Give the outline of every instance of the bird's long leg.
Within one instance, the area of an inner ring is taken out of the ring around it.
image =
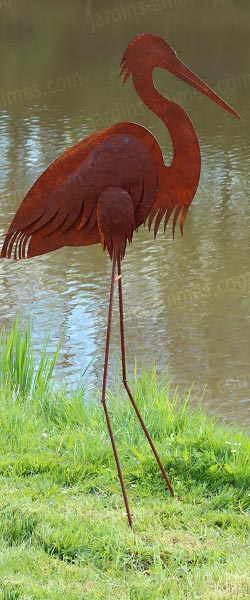
[[[102,402],[106,418],[109,433],[112,445],[117,468],[118,473],[123,495],[128,519],[130,527],[133,529],[133,523],[126,490],[122,471],[112,428],[106,400],[106,396],[107,376],[108,372],[109,352],[110,348],[111,328],[113,307],[114,289],[115,280],[116,264],[116,259],[113,257],[112,270],[110,292],[109,308],[108,317],[107,333],[106,342],[105,357],[103,377],[102,398]]]
[[[118,257],[118,275],[119,297],[120,326],[121,343],[122,365],[122,381],[131,402],[145,434],[147,438],[155,457],[172,496],[174,497],[174,490],[157,451],[143,419],[140,413],[137,405],[134,398],[127,381],[126,360],[125,338],[124,325],[123,302],[122,283],[122,279],[121,260],[119,255]]]

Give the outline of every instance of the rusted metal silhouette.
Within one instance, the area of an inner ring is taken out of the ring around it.
[[[113,302],[114,286],[118,280],[123,383],[172,496],[174,491],[127,382],[123,312],[121,261],[124,256],[127,242],[131,243],[134,232],[148,219],[149,230],[154,220],[154,235],[156,236],[160,222],[164,219],[164,231],[172,214],[173,216],[173,236],[179,214],[181,234],[189,207],[195,195],[199,183],[201,164],[199,143],[192,123],[183,108],[163,97],[154,86],[153,73],[154,67],[160,67],[172,73],[239,118],[238,113],[234,110],[178,59],[175,52],[166,41],[155,35],[143,34],[135,38],[128,46],[121,61],[121,72],[124,76],[124,84],[131,73],[136,91],[147,107],[160,117],[170,133],[173,146],[173,160],[169,167],[165,166],[161,149],[155,138],[146,128],[134,123],[119,123],[93,134],[66,151],[52,163],[31,188],[17,212],[6,236],[1,253],[2,258],[24,259],[52,251],[64,246],[84,246],[99,243],[107,250],[112,260],[112,268],[106,348],[103,381],[102,400],[125,503],[129,524],[134,527],[106,401],[106,394]]]

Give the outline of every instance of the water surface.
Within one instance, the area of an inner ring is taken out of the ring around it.
[[[204,391],[204,402],[221,416],[242,423],[250,423],[250,276],[249,253],[250,229],[249,186],[250,159],[249,92],[250,87],[249,46],[250,7],[246,1],[215,1],[109,2],[90,1],[69,3],[65,1],[50,3],[39,0],[10,2],[0,9],[1,82],[0,87],[0,222],[1,240],[26,191],[56,156],[81,138],[115,121],[132,120],[145,125],[158,137],[167,163],[171,160],[171,141],[162,123],[142,105],[133,88],[131,80],[123,88],[118,76],[120,58],[128,42],[141,31],[149,31],[164,36],[175,48],[182,59],[239,111],[245,121],[241,123],[167,73],[156,72],[156,83],[161,92],[185,106],[195,125],[202,149],[202,176],[200,186],[186,222],[184,240],[177,234],[173,243],[170,228],[165,237],[161,229],[155,242],[152,234],[142,228],[128,249],[124,266],[124,288],[129,371],[133,370],[135,356],[139,365],[151,365],[154,360],[161,371],[168,364],[173,390],[177,385],[182,393],[193,385],[195,399]],[[90,361],[89,380],[95,386],[99,385],[102,371],[110,272],[110,262],[99,246],[77,249],[65,248],[49,255],[23,262],[2,261],[0,265],[0,323],[10,328],[17,312],[24,317],[32,314],[35,346],[39,354],[47,328],[51,330],[51,348],[63,337],[63,345],[57,372],[73,385],[78,383]],[[118,317],[114,314],[112,372],[117,372],[119,351]]]

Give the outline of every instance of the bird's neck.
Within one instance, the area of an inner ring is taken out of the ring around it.
[[[142,100],[152,112],[159,116],[166,126],[170,134],[173,146],[173,160],[169,167],[164,166],[160,174],[164,187],[168,186],[172,188],[174,194],[182,194],[182,204],[190,204],[196,192],[200,178],[201,160],[199,143],[194,128],[190,119],[182,107],[171,101],[163,97],[157,90],[154,85],[152,72],[147,75],[133,75],[133,80],[136,91]]]

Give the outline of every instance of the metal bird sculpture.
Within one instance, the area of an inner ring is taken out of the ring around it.
[[[155,67],[159,67],[172,73],[240,119],[237,112],[232,108],[179,60],[176,53],[166,41],[155,35],[143,34],[136,37],[128,46],[121,60],[121,72],[124,84],[131,74],[134,86],[141,99],[151,111],[160,117],[170,134],[173,146],[173,159],[170,166],[165,166],[160,146],[152,133],[144,127],[134,123],[119,123],[91,135],[70,148],[55,160],[38,179],[27,194],[16,214],[6,236],[1,253],[2,258],[24,259],[44,254],[65,246],[85,246],[100,243],[108,252],[112,261],[112,269],[102,395],[102,400],[126,508],[129,525],[133,528],[133,523],[122,472],[106,401],[106,393],[113,303],[114,287],[118,281],[122,367],[122,380],[127,393],[157,461],[170,492],[174,497],[174,490],[136,403],[127,381],[123,309],[121,261],[124,257],[127,242],[131,243],[134,232],[148,219],[149,230],[154,220],[154,235],[156,236],[160,222],[164,219],[164,232],[170,218],[173,213],[173,235],[179,214],[181,234],[188,210],[198,188],[201,166],[200,148],[192,122],[182,107],[161,95],[154,86],[153,73]]]

